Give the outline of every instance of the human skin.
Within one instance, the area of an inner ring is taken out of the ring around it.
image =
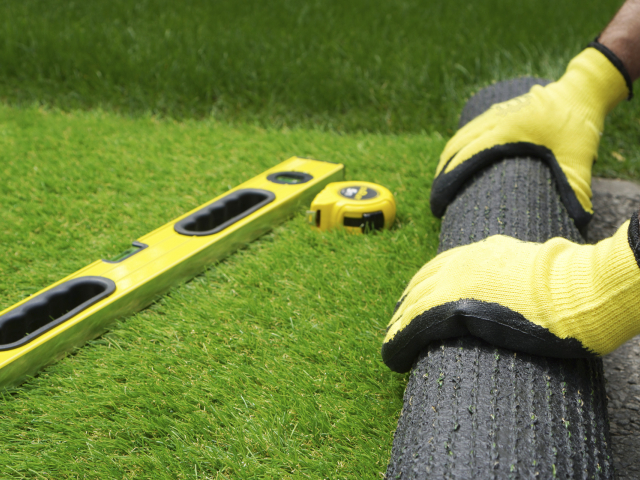
[[[627,69],[632,82],[640,77],[640,0],[627,0],[620,9],[599,37],[598,41],[614,52],[623,63]],[[640,219],[640,210],[637,215]]]
[[[627,69],[632,81],[632,82],[640,77],[640,0],[627,0],[620,9],[599,37],[598,41],[612,51],[623,63]]]

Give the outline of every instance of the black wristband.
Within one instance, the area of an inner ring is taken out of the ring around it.
[[[589,43],[587,47],[591,47],[596,49],[602,53],[620,72],[623,76],[629,91],[629,95],[627,100],[631,100],[633,97],[633,87],[632,83],[631,78],[623,62],[608,48],[602,44],[598,41],[599,37],[597,37],[593,42]]]

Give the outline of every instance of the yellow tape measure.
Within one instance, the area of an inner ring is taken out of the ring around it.
[[[315,197],[307,214],[307,219],[310,224],[322,230],[328,230],[338,227],[342,227],[353,233],[362,233],[391,227],[395,219],[396,207],[393,195],[387,188],[373,183],[367,182],[350,181],[330,183]]]

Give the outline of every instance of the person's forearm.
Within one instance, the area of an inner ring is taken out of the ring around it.
[[[627,0],[600,36],[598,41],[609,49],[623,62],[629,73],[632,82],[640,77],[640,0]]]

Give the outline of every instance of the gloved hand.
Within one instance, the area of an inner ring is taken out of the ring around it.
[[[521,156],[537,158],[548,164],[557,182],[562,200],[578,228],[586,225],[592,216],[591,193],[591,166],[596,157],[605,117],[620,101],[631,95],[631,80],[624,66],[613,53],[598,43],[594,43],[571,61],[561,79],[544,87],[536,85],[526,94],[509,101],[497,104],[461,128],[447,144],[440,158],[431,192],[431,208],[435,216],[441,217],[465,181],[478,171],[496,161]]]
[[[544,243],[525,242],[501,235],[492,236],[482,241],[449,250],[438,255],[415,275],[406,289],[390,322],[382,349],[383,360],[393,371],[404,372],[409,370],[420,351],[432,341],[466,335],[477,336],[494,345],[533,354],[556,357],[586,357],[606,354],[640,332],[640,234],[638,216],[634,215],[615,235],[594,245],[579,245],[562,238],[554,238]]]

